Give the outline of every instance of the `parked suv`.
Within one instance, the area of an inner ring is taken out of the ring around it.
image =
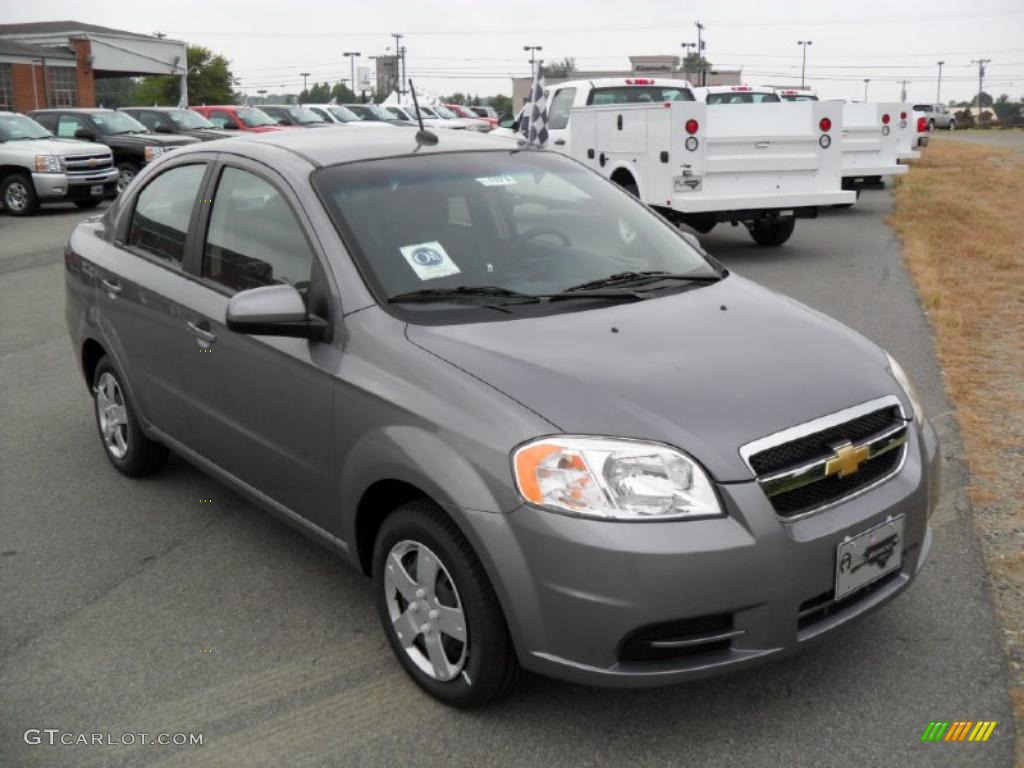
[[[0,111],[0,207],[15,216],[32,215],[43,202],[72,202],[80,208],[94,208],[101,201],[115,196],[118,175],[110,149],[102,145],[56,138],[42,125],[30,118],[17,113]]]
[[[219,129],[252,133],[275,132],[286,128],[278,124],[277,120],[271,117],[258,108],[253,107],[229,105],[222,105],[208,106],[190,106],[191,110],[205,117]]]
[[[207,141],[234,136],[238,133],[221,129],[197,112],[188,109],[164,107],[129,107],[118,110],[133,117],[154,133],[169,134],[188,136],[203,141]]]
[[[384,636],[415,683],[451,706],[481,705],[510,687],[518,667],[583,683],[625,687],[663,685],[738,669],[795,652],[905,592],[929,556],[940,456],[937,438],[904,371],[882,349],[836,321],[726,270],[690,236],[584,165],[556,152],[522,152],[517,142],[461,131],[418,132],[381,128],[361,131],[297,130],[233,142],[229,153],[209,144],[189,147],[148,168],[104,218],[79,224],[67,246],[65,291],[69,338],[94,404],[100,448],[116,470],[130,477],[155,472],[172,450],[342,556],[369,576]],[[879,622],[861,632],[877,643],[895,642],[900,628]],[[644,716],[669,715],[650,698]]]
[[[29,116],[35,119],[58,137],[101,143],[110,148],[118,171],[117,192],[123,191],[143,166],[165,153],[199,140],[186,136],[170,136],[152,133],[143,125],[129,115],[118,111],[106,109],[80,109],[58,108],[30,112]]]
[[[955,116],[944,104],[916,104],[912,106],[914,112],[922,113],[925,117],[927,121],[927,130],[930,131],[939,128],[954,130],[956,126],[956,121]]]

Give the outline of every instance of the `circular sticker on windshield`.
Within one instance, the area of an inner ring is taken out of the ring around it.
[[[438,241],[422,243],[400,247],[400,251],[420,280],[430,280],[457,274],[461,271]]]

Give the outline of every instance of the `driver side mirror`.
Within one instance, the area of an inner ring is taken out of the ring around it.
[[[75,139],[87,141],[95,141],[96,137],[95,133],[85,128],[79,128],[75,130],[74,137]]]
[[[291,285],[282,284],[259,287],[239,292],[230,299],[226,314],[226,324],[229,330],[244,334],[306,338],[312,340],[325,340],[328,335],[328,325],[326,321],[309,314],[301,294]]]

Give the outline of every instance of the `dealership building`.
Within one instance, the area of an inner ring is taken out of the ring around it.
[[[149,75],[178,75],[182,81],[182,93],[186,94],[186,47],[184,42],[72,21],[0,24],[0,110],[24,112],[50,107],[96,107],[96,80],[101,78]]]
[[[688,80],[695,85],[700,85],[700,73],[683,69],[683,58],[672,55],[641,55],[629,57],[630,68],[625,70],[575,71],[565,77],[552,77],[545,74],[545,85],[549,88],[563,82],[574,80],[586,80],[602,78],[634,77],[638,74]],[[733,85],[742,83],[742,70],[712,67],[704,75],[706,85]],[[512,78],[514,110],[518,111],[528,98],[532,80],[528,77]]]

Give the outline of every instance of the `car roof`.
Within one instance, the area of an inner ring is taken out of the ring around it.
[[[105,108],[89,108],[67,107],[59,108],[48,108],[31,110],[32,113],[50,113],[65,112],[91,114],[97,113],[102,114],[115,112],[116,110]]]
[[[371,123],[359,130],[347,130],[340,126],[337,130],[283,131],[244,135],[225,140],[224,152],[229,150],[258,159],[270,159],[275,155],[274,148],[283,149],[317,167],[406,155],[411,153],[426,154],[462,151],[509,150],[519,147],[518,140],[491,136],[474,132],[441,130],[437,131],[438,143],[432,146],[420,145],[415,141],[416,131],[413,127],[397,130],[391,125],[376,126]],[[210,145],[201,143],[177,149],[174,156],[180,157],[189,152],[209,150]]]
[[[185,111],[185,108],[164,106],[127,106],[118,108],[118,111],[122,111],[126,112],[143,110],[154,111],[163,111],[167,112],[172,111]]]

